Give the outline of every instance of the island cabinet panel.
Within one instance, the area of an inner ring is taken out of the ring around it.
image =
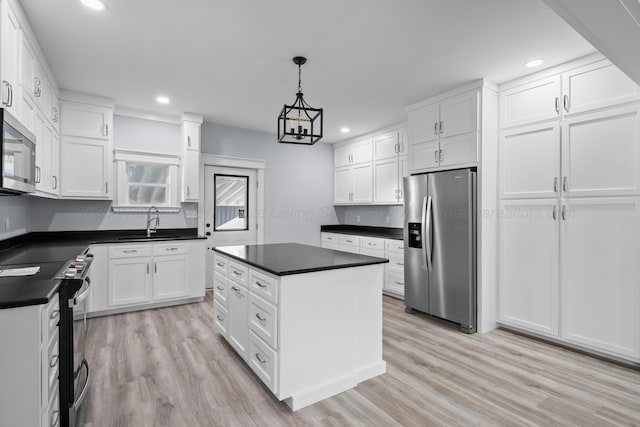
[[[386,372],[386,364],[382,359],[382,304],[383,264],[365,265],[360,267],[329,269],[297,274],[277,275],[216,253],[215,259],[230,267],[227,273],[216,272],[216,282],[228,281],[228,305],[214,288],[214,326],[243,358],[256,375],[275,396],[294,410],[299,409],[354,387],[360,382]],[[240,284],[233,270],[246,271],[248,279],[248,290]]]
[[[244,360],[247,360],[248,340],[248,312],[249,302],[248,298],[249,294],[246,288],[235,283],[231,283],[229,294],[229,308],[228,339],[232,346]]]

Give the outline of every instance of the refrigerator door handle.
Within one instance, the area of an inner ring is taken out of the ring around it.
[[[433,270],[432,263],[432,252],[430,235],[431,231],[431,215],[432,199],[430,196],[423,199],[422,226],[422,240],[423,258],[426,262],[426,266],[428,270],[431,271]],[[423,264],[423,269],[425,266],[425,264]]]

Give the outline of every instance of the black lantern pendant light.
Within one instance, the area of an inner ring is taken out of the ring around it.
[[[287,143],[313,145],[323,137],[323,108],[311,108],[304,100],[301,88],[301,66],[307,62],[305,57],[298,56],[293,58],[293,62],[298,66],[299,70],[298,91],[296,95],[296,99],[292,105],[285,104],[278,118],[278,139],[280,143]]]

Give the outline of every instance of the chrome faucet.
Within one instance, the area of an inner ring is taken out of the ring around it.
[[[159,225],[159,210],[154,206],[152,206],[148,209],[147,214],[147,221],[146,236],[147,238],[151,237],[151,233],[156,233],[158,225]],[[151,224],[155,220],[155,224],[152,230],[151,225]],[[152,210],[153,211],[155,211],[155,216],[151,217]]]

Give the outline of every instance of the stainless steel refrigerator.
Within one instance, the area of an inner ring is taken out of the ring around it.
[[[460,324],[462,332],[473,333],[476,329],[476,173],[469,169],[462,169],[416,175],[404,178],[405,212],[404,234],[405,256],[405,299],[406,311],[412,314],[415,310]]]

